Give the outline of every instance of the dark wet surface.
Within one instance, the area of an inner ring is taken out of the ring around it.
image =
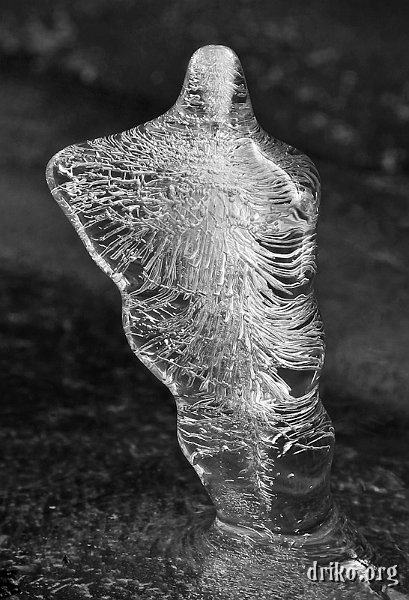
[[[132,356],[120,327],[119,294],[114,307],[98,295],[76,286],[76,293],[67,293],[74,281],[61,278],[52,280],[26,273],[2,272],[7,289],[2,298],[2,387],[4,395],[1,407],[1,565],[14,569],[2,587],[11,590],[17,581],[23,598],[179,598],[203,581],[190,564],[192,576],[186,577],[186,565],[154,557],[156,548],[174,544],[201,512],[211,517],[209,502],[198,479],[181,454],[176,441],[175,412],[169,393]],[[378,553],[382,566],[398,564],[402,583],[407,576],[409,510],[407,486],[409,482],[407,424],[403,421],[384,421],[384,414],[371,407],[374,423],[371,430],[348,434],[347,422],[356,420],[365,406],[333,411],[336,426],[340,426],[333,477],[334,493],[344,511],[354,519]]]

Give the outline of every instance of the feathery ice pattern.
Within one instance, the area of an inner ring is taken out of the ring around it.
[[[315,167],[304,154],[266,134],[255,120],[240,62],[231,50],[218,45],[200,48],[191,59],[180,97],[168,113],[126,132],[68,147],[51,159],[46,176],[52,193],[74,226],[94,260],[114,281],[122,292],[124,328],[132,350],[172,392],[178,405],[178,436],[182,448],[208,490],[216,506],[219,521],[260,531],[300,532],[310,528],[332,509],[328,486],[334,432],[317,393],[324,352],[323,331],[312,288],[315,271],[316,232],[319,198],[319,180]]]

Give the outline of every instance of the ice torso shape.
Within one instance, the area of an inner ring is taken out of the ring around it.
[[[222,46],[208,46],[197,51],[191,60],[182,91],[174,107],[161,117],[126,132],[68,147],[53,158],[48,168],[48,181],[54,195],[73,224],[94,260],[116,283],[122,292],[124,328],[133,351],[172,391],[178,405],[178,434],[181,447],[210,493],[217,510],[219,522],[264,533],[307,531],[323,520],[331,508],[328,484],[333,442],[333,429],[318,397],[318,382],[323,360],[323,332],[312,288],[315,271],[315,231],[318,214],[319,184],[316,168],[304,154],[264,133],[254,117],[241,66],[234,52]]]

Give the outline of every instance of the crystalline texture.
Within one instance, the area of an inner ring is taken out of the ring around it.
[[[191,59],[180,98],[168,112],[154,120],[122,133],[71,146],[58,153],[49,163],[47,177],[52,193],[74,226],[95,262],[114,280],[123,295],[123,325],[132,350],[171,391],[178,405],[178,438],[182,449],[216,504],[218,526],[267,536],[273,532],[305,533],[324,521],[332,508],[328,485],[334,433],[318,394],[318,380],[323,361],[323,331],[312,288],[315,271],[315,231],[318,214],[319,182],[315,167],[304,154],[266,134],[255,120],[240,62],[231,50],[222,46],[209,46],[199,49]]]

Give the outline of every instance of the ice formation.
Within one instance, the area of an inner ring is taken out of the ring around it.
[[[46,176],[52,192],[96,262],[115,282],[123,295],[123,326],[132,350],[172,392],[178,407],[178,436],[182,449],[214,501],[219,526],[262,536],[272,533],[304,533],[323,522],[333,508],[328,485],[334,435],[331,424],[319,398],[318,386],[324,351],[323,331],[312,288],[315,271],[316,231],[319,199],[319,180],[315,167],[304,154],[264,133],[254,117],[241,65],[235,53],[224,46],[209,46],[199,49],[191,59],[181,93],[175,105],[161,117],[122,133],[67,147],[51,159]]]

